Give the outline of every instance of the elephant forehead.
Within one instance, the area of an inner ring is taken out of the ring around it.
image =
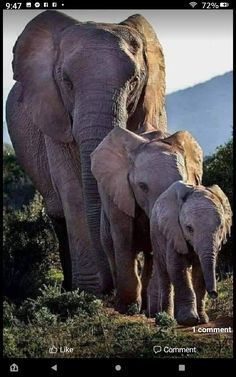
[[[119,48],[121,43],[121,39],[124,40],[123,36],[124,37],[127,33],[120,34],[113,30],[111,26],[104,24],[87,23],[83,24],[77,24],[67,29],[62,33],[61,42],[61,48],[72,49],[81,47],[81,49],[92,48],[97,48],[104,47],[112,49],[113,48]],[[136,45],[139,44],[138,40],[133,38],[132,41],[136,40]],[[126,38],[127,42],[131,40],[131,38]],[[135,45],[134,43],[131,44]]]
[[[213,207],[218,209],[220,212],[223,208],[220,199],[214,194],[210,191],[206,190],[205,187],[201,186],[197,186],[194,191],[193,196],[193,198],[196,198],[196,200],[202,199],[206,201],[206,203],[207,203]]]
[[[173,151],[169,148],[163,147],[161,143],[155,143],[150,144],[146,144],[140,149],[136,155],[135,162],[135,166],[137,167],[141,167],[146,165],[148,166],[155,167],[159,167],[160,165],[173,163],[175,167],[176,166],[178,161],[180,164],[184,164],[184,160],[182,156],[178,153]]]
[[[168,151],[158,150],[146,150],[146,149],[138,154],[134,162],[134,166],[136,174],[136,177],[145,177],[149,179],[152,178],[159,177],[161,173],[167,176],[169,175],[172,180],[175,179],[177,180],[185,177],[184,164],[184,159],[180,154],[176,153],[172,153]]]
[[[213,199],[212,198],[208,196],[202,191],[203,192],[197,191],[196,190],[193,194],[188,197],[182,208],[183,209],[183,213],[186,216],[192,215],[196,217],[200,222],[202,218],[206,220],[206,224],[213,222],[218,224],[216,225],[219,225],[222,214],[221,208],[217,207]]]

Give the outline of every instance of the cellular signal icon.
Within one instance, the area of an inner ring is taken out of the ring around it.
[[[199,3],[195,2],[190,2],[189,4],[192,8],[196,8],[194,7]]]

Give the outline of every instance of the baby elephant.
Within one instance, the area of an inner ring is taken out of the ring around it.
[[[205,311],[206,290],[212,298],[217,298],[216,280],[215,271],[217,254],[230,231],[232,214],[229,201],[219,186],[215,185],[208,187],[192,185],[179,181],[172,184],[166,191],[162,193],[153,206],[150,223],[154,262],[153,275],[149,287],[151,315],[161,311],[165,311],[172,315],[174,310],[174,315],[180,325],[191,325],[208,322],[208,317]],[[174,308],[173,305],[172,284],[174,288]]]
[[[174,182],[180,180],[187,181],[195,185],[201,183],[202,173],[202,151],[200,147],[191,135],[185,131],[178,132],[171,136],[167,137],[159,131],[149,132],[139,135],[116,126],[105,138],[91,155],[91,162],[92,172],[96,179],[102,203],[101,224],[101,239],[103,247],[108,257],[113,276],[114,284],[117,291],[117,303],[116,307],[122,314],[128,311],[130,305],[135,304],[139,308],[146,309],[147,301],[147,288],[152,269],[152,261],[149,219],[151,216],[153,207],[158,197]],[[142,250],[144,254],[145,260],[141,282],[138,272],[137,254]]]

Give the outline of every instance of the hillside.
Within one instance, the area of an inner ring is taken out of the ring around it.
[[[217,146],[225,143],[232,135],[233,113],[233,75],[232,71],[220,76],[217,76],[205,82],[183,90],[177,91],[166,96],[166,104],[169,130],[172,132],[183,129],[190,131],[196,138],[203,148],[205,155],[211,155]]]

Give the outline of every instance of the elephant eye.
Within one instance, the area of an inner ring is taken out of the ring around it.
[[[194,230],[192,226],[191,225],[187,225],[186,228],[189,233],[193,233]]]
[[[139,182],[138,184],[141,190],[145,192],[146,194],[149,190],[149,189],[146,183],[142,182]]]
[[[71,90],[73,89],[73,85],[71,81],[66,73],[63,73],[63,80],[67,87]]]

